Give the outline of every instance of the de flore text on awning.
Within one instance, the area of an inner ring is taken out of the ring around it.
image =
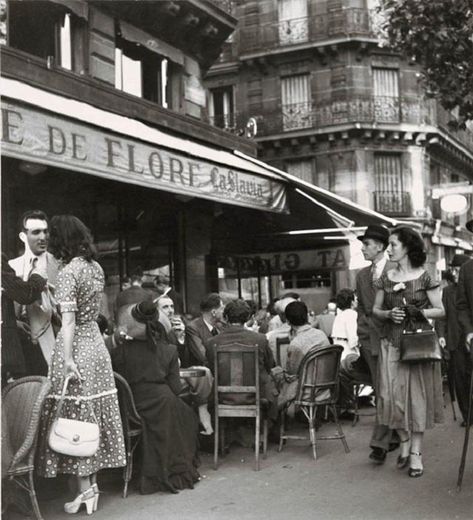
[[[81,122],[61,117],[27,106],[21,106],[4,100],[2,104],[2,153],[7,156],[38,162],[120,181],[190,196],[195,196],[242,206],[278,212],[286,212],[285,184],[276,180],[262,177],[243,170],[233,169],[210,161],[205,158],[186,155],[185,150],[172,150],[165,147],[118,135]]]

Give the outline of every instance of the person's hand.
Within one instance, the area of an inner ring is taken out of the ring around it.
[[[444,337],[439,337],[439,343],[443,350],[444,349],[446,348],[446,341]]]
[[[31,336],[31,331],[30,326],[26,323],[20,320],[17,320],[16,323],[18,328],[30,338]]]
[[[388,312],[390,312],[389,317],[394,323],[398,324],[402,323],[405,318],[406,314],[402,307],[395,307]]]
[[[473,332],[466,335],[465,345],[468,351],[472,353],[473,353]]]
[[[78,368],[75,362],[71,359],[72,360],[66,360],[65,363],[65,377],[71,376],[74,378],[78,378],[76,379],[81,380],[82,378]]]

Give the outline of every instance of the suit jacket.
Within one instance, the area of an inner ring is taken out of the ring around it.
[[[473,333],[473,260],[471,260],[462,265],[460,271],[456,294],[456,303],[457,315],[463,337],[470,333]]]
[[[207,325],[202,317],[198,317],[186,325],[186,346],[188,354],[188,358],[189,366],[209,366],[206,353],[206,349],[204,345],[206,341],[213,337],[212,334]]]
[[[446,339],[447,349],[451,351],[456,350],[459,345],[460,339],[460,327],[456,307],[456,296],[457,286],[453,284],[444,288],[442,295],[442,300],[445,310],[445,318],[436,321],[436,329],[439,337],[443,337]]]
[[[372,355],[377,356],[379,352],[380,341],[380,337],[383,325],[382,321],[373,316],[372,312],[376,293],[376,289],[373,287],[371,275],[371,265],[360,270],[356,278],[356,289],[358,300],[357,334],[361,345],[370,349]],[[387,261],[383,270],[383,273],[393,268],[396,264]]]
[[[218,336],[213,336],[205,342],[206,355],[210,369],[214,372],[215,354],[215,347],[218,346],[239,343],[245,345],[253,346],[258,349],[259,368],[260,376],[261,397],[270,401],[274,401],[274,395],[272,383],[270,376],[271,369],[275,366],[274,358],[265,335],[251,331],[240,325],[228,325]],[[244,394],[227,394],[228,403],[241,404],[246,404],[251,396]],[[221,380],[226,381],[229,379],[229,367],[221,367],[219,364],[219,372]],[[243,373],[245,373],[245,361],[243,367]],[[250,379],[252,374],[249,374]]]
[[[32,338],[38,342],[41,348],[44,357],[49,366],[50,360],[55,343],[55,335],[51,321],[53,313],[51,301],[49,310],[45,311],[42,302],[36,301],[26,306],[26,307]],[[38,271],[46,276],[48,283],[54,288],[58,272],[59,264],[58,260],[49,252],[45,252],[39,257],[38,266]],[[9,265],[13,268],[17,276],[24,280],[28,279],[31,269],[29,262],[30,257],[25,254],[9,261]],[[16,307],[17,313],[20,313],[20,308]],[[44,292],[44,297],[48,297]]]
[[[1,301],[2,327],[1,325],[2,343],[1,355],[2,361],[2,376],[9,374],[18,377],[24,376],[26,373],[24,356],[17,329],[14,302],[25,305],[30,304],[39,298],[47,281],[37,274],[33,274],[27,281],[23,281],[15,272],[8,263],[5,255],[2,255]],[[6,383],[5,379],[2,384]]]

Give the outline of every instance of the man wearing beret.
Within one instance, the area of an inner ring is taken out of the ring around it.
[[[374,317],[372,312],[376,291],[373,284],[385,272],[394,266],[387,258],[385,251],[388,245],[390,233],[384,225],[369,225],[363,236],[357,237],[362,243],[362,250],[365,260],[370,261],[371,265],[364,268],[357,274],[356,283],[356,291],[358,299],[358,306],[357,331],[360,344],[360,356],[368,365],[373,385],[376,391],[377,383],[377,368],[380,343],[380,334],[382,323]],[[371,451],[369,458],[376,464],[383,464],[392,442],[392,431],[384,425],[379,425],[376,420],[370,443]]]
[[[464,355],[464,359],[465,379],[463,389],[467,405],[471,398],[469,386],[473,365],[472,357],[473,343],[473,258],[463,264],[460,269],[456,294],[456,307],[461,334],[460,339],[459,349]],[[467,229],[473,233],[473,219],[466,223]],[[467,410],[461,409],[465,421]],[[460,398],[458,397],[460,407]]]

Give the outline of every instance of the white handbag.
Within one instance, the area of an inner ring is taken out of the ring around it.
[[[48,440],[50,448],[54,451],[61,454],[78,457],[89,457],[94,455],[99,447],[100,433],[95,414],[90,401],[88,401],[94,422],[88,422],[72,419],[61,418],[60,416],[71,375],[65,378],[61,397],[57,407],[55,418],[51,427]]]

